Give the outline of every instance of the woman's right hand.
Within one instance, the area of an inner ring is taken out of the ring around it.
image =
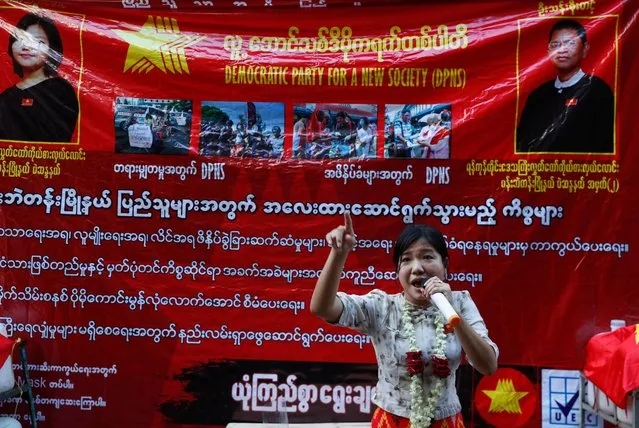
[[[344,211],[344,225],[341,225],[332,230],[325,236],[329,247],[331,247],[333,251],[340,253],[348,253],[357,245],[357,236],[354,232],[352,222],[349,211]]]

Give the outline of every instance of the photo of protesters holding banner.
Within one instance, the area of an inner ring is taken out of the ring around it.
[[[147,154],[185,155],[189,152],[192,115],[192,102],[185,100],[168,100],[119,97],[116,101],[115,116],[115,153]]]
[[[0,93],[0,140],[51,142],[71,142],[75,130],[79,112],[78,98],[72,85],[57,73],[63,59],[63,45],[60,32],[51,18],[36,13],[26,13],[13,28],[9,37],[8,54],[12,62],[14,72],[19,78],[18,82]]]

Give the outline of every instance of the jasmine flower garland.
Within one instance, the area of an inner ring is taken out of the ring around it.
[[[432,359],[434,363],[433,373],[430,377],[431,388],[427,398],[424,392],[423,378],[424,364],[422,353],[417,347],[412,313],[418,309],[406,301],[402,317],[404,333],[409,339],[409,350],[407,354],[407,370],[411,378],[410,388],[411,398],[411,412],[410,416],[411,428],[428,428],[431,424],[436,406],[446,378],[450,373],[445,355],[446,335],[444,331],[444,326],[441,316],[437,314],[434,321],[435,329],[435,341]],[[440,368],[444,366],[444,371]]]

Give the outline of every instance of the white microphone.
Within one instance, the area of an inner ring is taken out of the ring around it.
[[[429,296],[431,301],[440,311],[444,317],[447,321],[445,328],[446,332],[451,332],[456,326],[460,324],[461,319],[445,296],[445,295],[440,292],[436,292]],[[429,278],[424,278],[421,283],[421,287],[425,289],[425,285]]]

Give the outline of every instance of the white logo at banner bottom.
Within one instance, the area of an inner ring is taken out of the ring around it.
[[[579,384],[580,380],[579,371],[573,370],[542,370],[542,428],[573,427],[579,427],[581,416],[581,405]],[[603,427],[602,419],[589,413],[585,413],[585,427]]]

